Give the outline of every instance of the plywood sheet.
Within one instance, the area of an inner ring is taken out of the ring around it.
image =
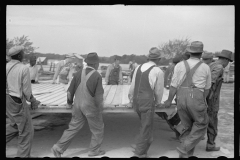
[[[121,105],[122,103],[122,93],[123,85],[117,85],[117,89],[115,95],[111,104],[114,105]]]
[[[110,105],[112,102],[115,95],[117,89],[117,85],[112,85],[110,90],[106,98],[105,103],[106,105]]]
[[[111,85],[106,85],[106,87],[104,89],[104,102],[111,88]]]

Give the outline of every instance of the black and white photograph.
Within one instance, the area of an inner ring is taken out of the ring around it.
[[[6,158],[19,157],[61,157],[100,158],[104,157],[115,158],[157,158],[161,157],[176,158],[187,158],[191,157],[206,158],[216,158],[221,157],[234,158],[234,97],[235,69],[235,5],[127,5],[119,4],[117,5],[6,5]]]

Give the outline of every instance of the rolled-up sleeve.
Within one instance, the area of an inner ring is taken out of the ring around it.
[[[68,104],[72,104],[73,103],[73,99],[75,92],[77,88],[77,84],[75,83],[77,83],[76,76],[74,76],[67,91],[67,102]]]
[[[22,91],[27,101],[30,101],[30,98],[32,94],[31,84],[30,75],[29,69],[26,67],[23,69],[22,84]]]
[[[160,70],[158,71],[157,72],[157,78],[155,84],[154,90],[155,96],[156,100],[155,98],[156,105],[161,104],[163,94],[164,88],[164,75],[163,71],[159,68],[155,68]]]
[[[211,79],[212,81],[211,75],[211,71],[209,67],[208,66],[207,73],[207,77],[206,84],[205,88],[206,90],[211,88]]]
[[[179,62],[174,68],[174,71],[171,82],[171,86],[175,87],[176,88],[179,86],[180,82],[180,77],[181,71],[179,66]]]

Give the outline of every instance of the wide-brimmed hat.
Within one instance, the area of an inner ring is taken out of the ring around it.
[[[86,59],[84,61],[88,64],[92,64],[99,63],[99,58],[96,52],[93,52],[88,54]]]
[[[152,47],[149,51],[149,53],[147,57],[149,58],[147,59],[157,59],[161,58],[161,52],[158,48],[154,47]]]
[[[11,57],[12,56],[16,55],[17,54],[21,51],[24,50],[24,47],[20,45],[21,46],[14,46],[10,49],[9,50],[7,54],[7,55]]]
[[[232,59],[232,52],[228,50],[222,50],[222,52],[216,56],[218,57],[222,57],[228,59],[230,62],[234,61]]]
[[[83,58],[80,54],[76,53],[68,53],[67,55],[66,53],[66,58],[74,58],[83,59]]]
[[[209,52],[203,52],[202,55],[202,59],[212,59],[213,57],[213,53]]]
[[[191,53],[202,53],[203,51],[203,43],[199,41],[195,41],[193,42],[188,46],[187,47],[186,51],[190,52]]]

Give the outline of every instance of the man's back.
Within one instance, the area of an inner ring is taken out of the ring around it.
[[[29,98],[30,98],[32,90],[31,89],[30,79],[30,75],[28,67],[20,62],[16,60],[11,60],[6,66],[6,73],[8,73],[9,69],[15,64],[16,64],[10,71],[7,78],[9,93],[12,96],[19,97],[17,98],[22,98],[22,92],[26,93],[25,94],[25,96],[29,96]],[[15,63],[19,63],[17,64]]]
[[[192,78],[192,81],[195,86],[203,91],[205,89],[209,89],[211,86],[211,75],[209,66],[206,64],[202,63],[197,69],[194,74]],[[174,76],[173,74],[171,85],[176,88],[178,88],[182,83],[186,76],[186,70],[184,62],[182,61],[177,64],[174,69]],[[187,62],[189,65],[190,69],[194,67],[200,60],[199,59],[191,58],[187,60]]]

